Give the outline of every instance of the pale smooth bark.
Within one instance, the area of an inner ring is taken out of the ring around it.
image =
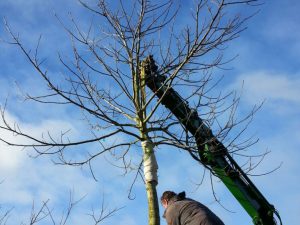
[[[144,63],[143,61],[139,69],[139,76],[135,79],[140,81],[136,83],[136,96],[140,96],[139,101],[135,102],[140,106],[140,111],[137,118],[137,124],[140,129],[140,135],[142,140],[141,144],[143,151],[143,162],[145,182],[148,204],[148,225],[160,225],[159,211],[158,200],[157,194],[156,187],[158,183],[158,178],[157,174],[158,166],[155,155],[153,143],[152,142],[148,135],[147,125],[145,121],[147,117],[145,104],[146,102],[146,97],[145,72]]]
[[[142,142],[142,146],[144,155],[143,160],[144,158],[144,169],[145,183],[147,195],[148,205],[148,224],[151,225],[159,225],[160,223],[159,212],[158,199],[157,194],[156,187],[158,183],[157,176],[157,170],[158,168],[156,159],[154,151],[153,144],[149,141],[147,140]]]

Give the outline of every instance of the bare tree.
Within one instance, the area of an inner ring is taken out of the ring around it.
[[[42,223],[47,222],[47,224],[58,225],[65,225],[70,224],[70,220],[72,212],[76,205],[83,199],[74,200],[74,196],[73,192],[70,192],[68,205],[64,210],[61,216],[56,216],[54,212],[55,210],[50,204],[50,200],[43,201],[41,205],[37,207],[33,201],[30,215],[27,222],[21,222],[21,225],[37,225]],[[100,210],[96,212],[93,209],[89,216],[93,219],[91,225],[97,225],[106,219],[114,215],[117,211],[121,209],[121,208],[108,209],[105,205],[104,198],[102,198],[102,202],[100,206]],[[10,220],[13,215],[13,208],[9,210],[4,210],[2,213],[2,208],[0,207],[1,212],[0,221],[0,225],[6,225]]]
[[[197,151],[195,141],[170,112],[165,109],[150,90],[146,89],[143,61],[148,55],[153,55],[158,65],[158,72],[166,78],[165,84],[175,89],[184,91],[184,97],[205,121],[206,125],[214,131],[215,136],[225,143],[232,153],[238,153],[253,143],[251,140],[237,141],[246,128],[257,108],[255,108],[244,118],[237,120],[235,115],[240,98],[234,92],[226,93],[217,93],[214,88],[222,81],[213,77],[213,72],[232,60],[225,60],[222,55],[228,43],[238,37],[245,27],[244,23],[249,17],[239,15],[240,9],[257,4],[259,0],[197,0],[190,12],[190,19],[188,24],[183,25],[181,20],[183,13],[177,1],[170,0],[164,1],[135,0],[130,2],[119,0],[118,4],[103,0],[99,0],[96,5],[91,5],[79,0],[82,6],[97,17],[88,27],[81,27],[75,19],[71,17],[72,26],[67,26],[64,21],[57,17],[70,37],[73,48],[73,60],[66,60],[65,55],[59,55],[59,60],[64,69],[63,80],[53,80],[39,55],[40,40],[34,51],[28,50],[17,35],[5,21],[6,28],[12,39],[10,43],[18,46],[38,74],[49,87],[47,95],[33,96],[27,93],[26,98],[42,104],[70,105],[82,112],[85,119],[90,126],[93,137],[72,142],[65,131],[58,137],[49,136],[35,137],[22,131],[22,128],[15,124],[10,124],[5,117],[5,106],[1,111],[3,124],[0,128],[7,131],[30,140],[30,144],[19,144],[0,139],[9,145],[33,148],[38,155],[57,155],[60,163],[74,166],[89,165],[93,174],[91,162],[97,157],[107,152],[111,153],[122,161],[125,171],[132,169],[137,170],[137,175],[142,174],[139,170],[144,169],[144,178],[148,199],[149,225],[160,225],[158,201],[156,190],[158,168],[154,152],[155,147],[166,145],[185,150],[191,154]],[[98,142],[101,150],[88,152],[82,160],[70,158],[67,152],[73,146],[84,144]],[[141,146],[143,155],[138,166],[132,165],[126,156],[134,146]],[[244,122],[245,126],[238,132],[233,130]],[[253,169],[252,164],[248,163],[247,171]],[[126,140],[119,138],[121,134],[126,136]],[[109,139],[112,141],[104,143],[103,139]],[[116,150],[122,153],[116,155]]]

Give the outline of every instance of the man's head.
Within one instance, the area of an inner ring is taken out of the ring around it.
[[[177,194],[175,192],[171,191],[166,191],[162,194],[161,199],[161,203],[165,209],[166,207],[167,209],[168,204],[173,201],[180,201],[186,199],[186,195],[184,191]]]
[[[176,193],[172,191],[165,191],[162,195],[160,201],[161,199],[161,203],[165,209],[166,208],[167,208],[169,202],[171,198],[172,198],[177,195],[176,194]]]

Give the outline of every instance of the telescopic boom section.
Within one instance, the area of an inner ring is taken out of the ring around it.
[[[172,112],[182,124],[195,138],[201,163],[209,167],[216,176],[221,179],[225,185],[252,218],[255,225],[273,225],[277,224],[274,218],[274,213],[278,218],[280,224],[282,224],[279,216],[273,205],[270,204],[247,176],[236,162],[230,155],[227,149],[213,134],[210,128],[205,125],[196,111],[191,109],[186,101],[169,85],[165,76],[158,74],[156,65],[151,55],[143,63],[146,76],[146,84],[155,94],[160,100],[162,104]]]

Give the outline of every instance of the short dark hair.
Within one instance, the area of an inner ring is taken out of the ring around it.
[[[175,196],[176,196],[176,193],[172,191],[165,191],[162,195],[160,201],[161,199],[161,203],[163,200],[167,200],[168,201]]]

